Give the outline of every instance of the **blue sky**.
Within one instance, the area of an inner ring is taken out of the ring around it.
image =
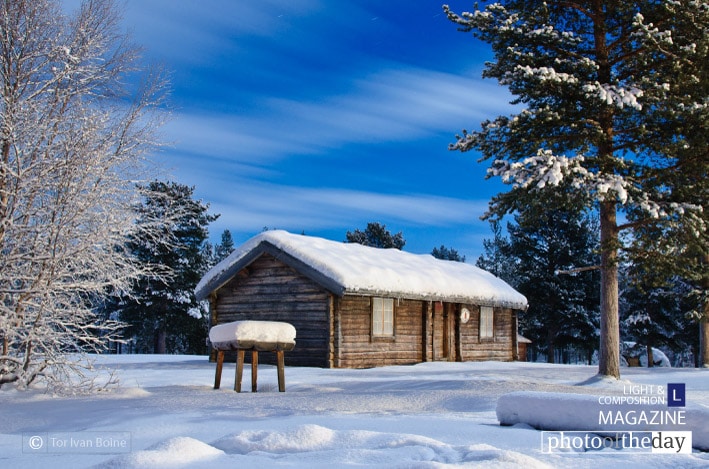
[[[173,117],[164,130],[164,138],[172,144],[158,156],[169,170],[168,178],[195,187],[196,197],[210,204],[211,211],[222,215],[209,229],[214,241],[228,228],[238,245],[267,226],[343,241],[348,230],[363,229],[370,220],[385,224],[391,232],[403,232],[408,252],[427,253],[440,244],[456,249],[473,263],[482,251],[482,240],[492,236],[487,222],[479,221],[491,196],[505,189],[499,180],[484,180],[487,164],[477,163],[478,154],[449,152],[447,146],[462,128],[477,128],[482,120],[511,112],[509,93],[493,81],[480,79],[484,62],[492,57],[488,48],[447,20],[438,1],[368,0],[273,0],[256,2],[228,0],[126,0],[124,20],[135,41],[144,47],[144,60],[162,63],[171,71]],[[448,2],[458,12],[473,8],[470,1]]]

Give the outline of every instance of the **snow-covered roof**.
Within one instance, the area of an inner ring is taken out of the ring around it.
[[[263,232],[247,241],[207,273],[194,290],[198,299],[203,299],[226,283],[243,268],[265,253],[269,253],[338,296],[346,294],[383,296],[399,298],[420,299],[508,307],[522,310],[526,309],[527,299],[501,279],[471,264],[437,259],[430,255],[420,255],[394,249],[383,249],[295,234],[279,230]]]
[[[519,334],[517,334],[517,341],[518,343],[522,343],[531,344],[532,342],[531,340]]]

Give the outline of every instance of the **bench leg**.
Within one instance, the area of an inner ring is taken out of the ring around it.
[[[278,382],[279,392],[285,392],[285,386],[284,363],[284,352],[281,350],[276,351],[277,359],[277,364]]]
[[[244,350],[238,349],[237,353],[236,372],[234,390],[237,392],[241,392],[241,386],[243,370],[244,358]]]
[[[251,370],[252,380],[252,392],[257,392],[257,386],[258,364],[258,351],[253,349],[252,354]]]
[[[219,389],[221,380],[222,370],[224,358],[224,351],[217,351],[217,358],[216,371],[215,376],[214,389]]]

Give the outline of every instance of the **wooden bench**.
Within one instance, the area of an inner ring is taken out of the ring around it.
[[[221,377],[225,351],[236,351],[237,355],[235,382],[234,388],[235,392],[241,392],[241,386],[244,360],[246,351],[251,351],[251,362],[252,392],[257,392],[258,358],[259,351],[275,352],[277,359],[278,385],[280,392],[285,392],[284,352],[292,350],[295,346],[295,328],[290,324],[284,322],[264,321],[236,321],[215,326],[210,330],[209,337],[212,346],[217,352],[217,360],[214,389],[220,389]]]

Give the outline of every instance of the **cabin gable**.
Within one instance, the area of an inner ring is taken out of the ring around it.
[[[285,356],[287,365],[328,367],[328,347],[330,316],[330,293],[314,281],[277,259],[273,255],[264,252],[234,274],[232,278],[211,295],[211,325],[243,320],[283,321],[294,325],[297,331],[296,348]],[[268,354],[263,358],[268,362]]]

